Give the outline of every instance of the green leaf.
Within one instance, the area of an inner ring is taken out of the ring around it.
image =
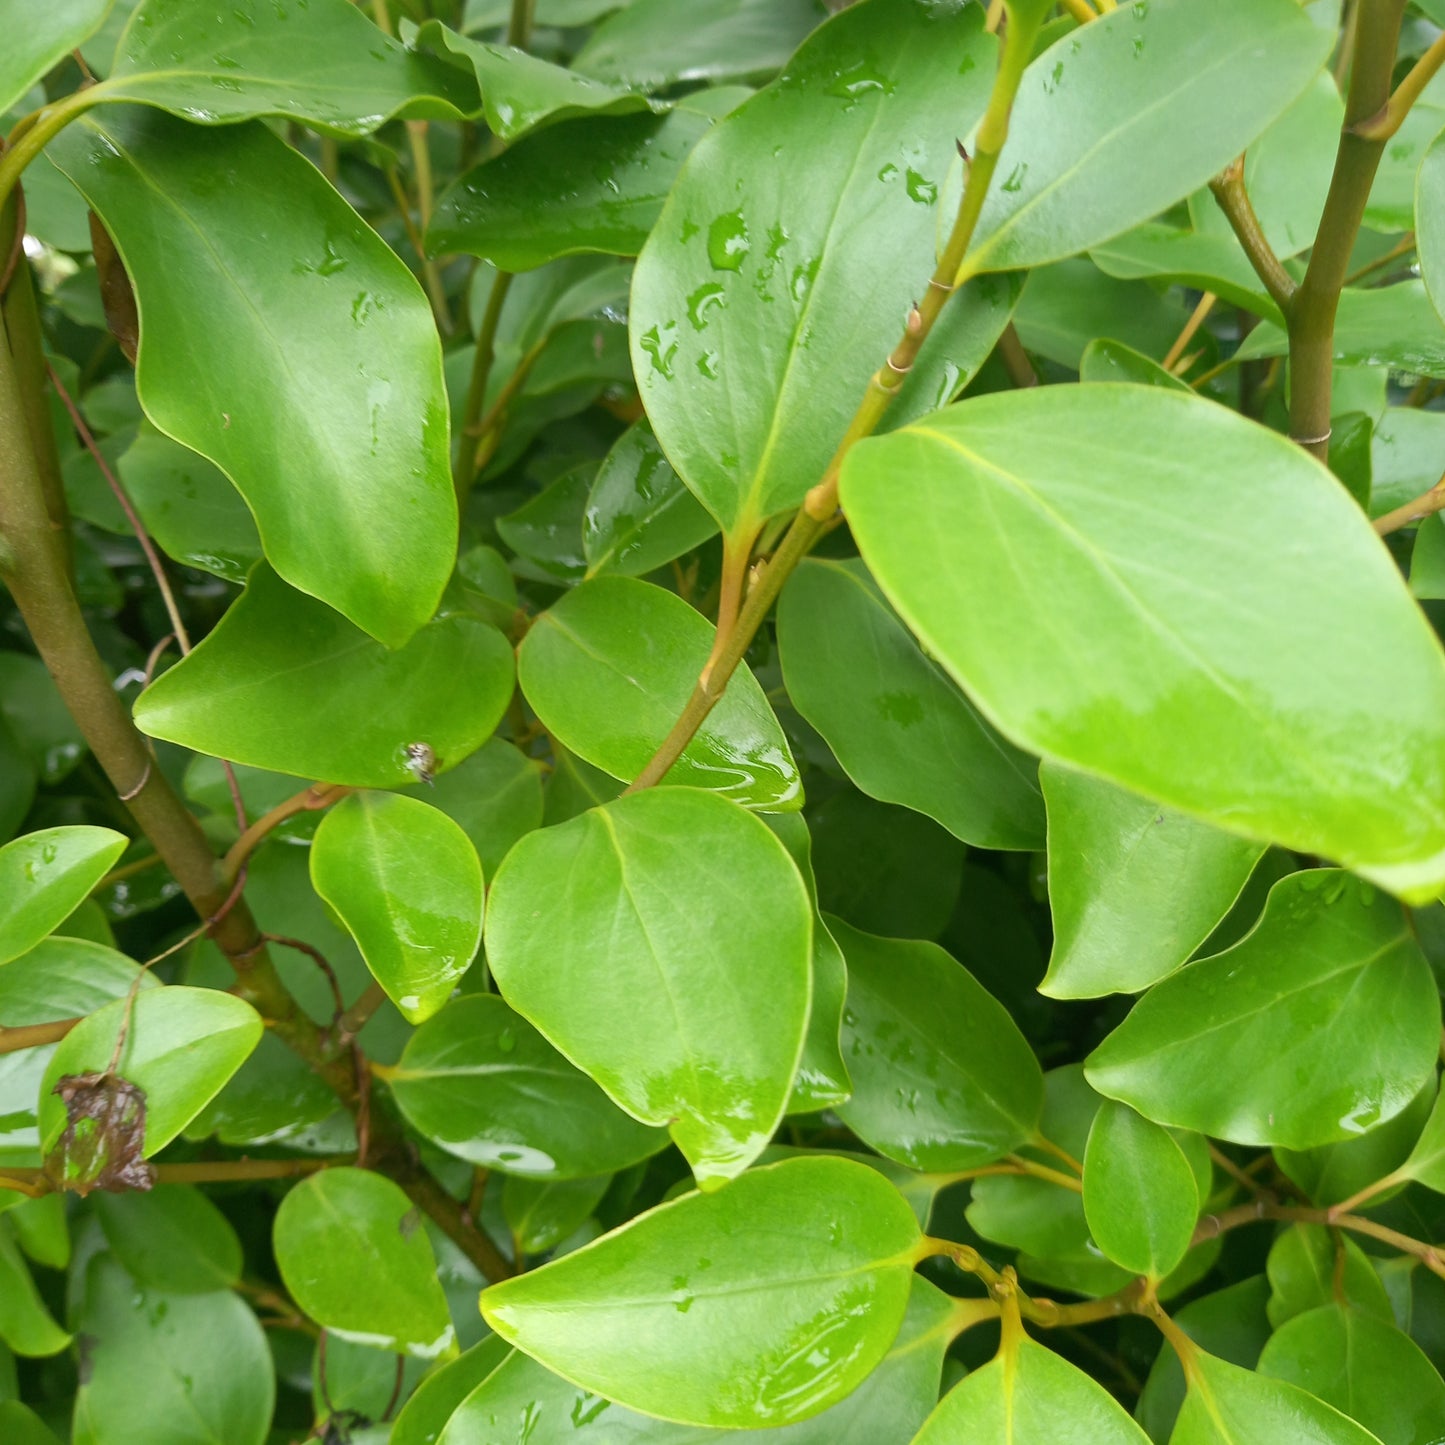
[[[638,793],[522,839],[508,856],[492,885],[486,934],[488,961],[503,996],[620,1105],[641,1122],[668,1126],[701,1183],[710,1189],[741,1172],[766,1144],[786,1106],[809,1018],[812,910],[805,887],[785,849],[761,821],[722,797],[692,789],[664,788]]]
[[[392,1426],[388,1445],[438,1445],[450,1420],[464,1400],[514,1352],[500,1337],[489,1334],[478,1344],[467,1350],[456,1359],[429,1373],[406,1402]]]
[[[496,1332],[563,1377],[640,1412],[684,1423],[736,1428],[782,1425],[816,1414],[853,1390],[885,1356],[903,1320],[921,1240],[913,1213],[882,1176],[850,1161],[815,1156],[745,1172],[724,1191],[688,1195],[643,1214],[623,1228],[564,1258],[483,1291],[482,1312]]]
[[[174,1296],[139,1287],[111,1257],[101,1253],[88,1262],[78,1328],[87,1341],[87,1368],[76,1395],[73,1441],[126,1445],[259,1445],[268,1438],[275,1395],[275,1369],[262,1328],[250,1307],[230,1291]]]
[[[517,553],[549,576],[568,581],[577,581],[584,575],[586,565],[582,545],[582,520],[594,469],[593,464],[583,464],[565,472],[514,512],[498,518],[497,529],[503,540]]]
[[[149,1192],[96,1192],[91,1202],[112,1252],[139,1286],[177,1295],[204,1294],[233,1287],[241,1278],[243,1263],[241,1244],[230,1222],[202,1192],[188,1185],[162,1185]]]
[[[592,484],[583,518],[583,540],[589,577],[603,572],[638,577],[701,545],[718,530],[711,517],[683,483],[662,452],[649,422],[643,417],[618,439],[604,460]]]
[[[1169,1445],[1276,1445],[1285,1440],[1294,1445],[1380,1445],[1378,1438],[1305,1390],[1261,1375],[1195,1350],[1188,1363],[1189,1388]]]
[[[1045,264],[1097,245],[1150,218],[1206,183],[1241,152],[1311,85],[1333,46],[1334,36],[1311,24],[1293,0],[1148,0],[1144,7],[1127,3],[1050,48],[1026,72],[1010,116],[1009,133],[964,266],[965,274]],[[1196,124],[1202,106],[1214,118],[1207,127]]]
[[[436,1271],[435,1258],[418,1211],[394,1182],[368,1170],[346,1167],[323,1170],[290,1190],[276,1215],[273,1239],[277,1266],[295,1303],[322,1327],[345,1338],[429,1359],[454,1348],[454,1333]]]
[[[1433,1072],[1439,1041],[1439,1002],[1431,973],[1399,905],[1338,870],[1316,870],[1290,875],[1274,887],[1258,926],[1234,948],[1186,968],[1155,986],[1087,1060],[1088,1081],[1100,1092],[1129,1104],[1157,1121],[1245,1144],[1308,1148],[1353,1137],[1403,1111]]]
[[[134,705],[137,725],[150,735],[251,766],[360,787],[394,787],[417,781],[416,747],[430,749],[434,772],[456,764],[483,744],[499,722],[514,687],[511,648],[497,629],[470,616],[455,614],[435,619],[400,650],[389,651],[329,608],[288,586],[263,565],[214,631],[187,658],[151,684]]]
[[[50,1269],[64,1270],[69,1267],[72,1254],[66,1202],[61,1195],[52,1193],[36,1198],[26,1199],[8,1211],[8,1221],[24,1254],[36,1263]]]
[[[1026,1338],[1016,1316],[1005,1318],[1003,1338],[998,1356],[984,1367],[973,1371],[946,1395],[914,1439],[913,1445],[954,1445],[961,1441],[1006,1442],[1010,1445],[1144,1445],[1148,1438],[1102,1386],[1053,1351]]]
[[[26,952],[57,927],[82,902],[128,845],[129,839],[111,829],[87,826],[47,828],[24,836],[0,848],[0,965]]]
[[[1295,1317],[1338,1301],[1385,1321],[1393,1319],[1390,1302],[1382,1282],[1370,1260],[1352,1239],[1316,1224],[1296,1224],[1281,1232],[1271,1245],[1266,1266],[1270,1292],[1266,1308],[1269,1321],[1276,1330]]]
[[[518,653],[518,674],[524,693],[545,727],[567,747],[620,780],[630,780],[644,768],[686,704],[711,651],[714,630],[701,615],[680,598],[658,586],[627,577],[601,577],[573,589],[534,621]],[[668,783],[706,788],[746,806],[774,810],[800,807],[802,800],[798,772],[785,737],[759,684],[743,666],[668,774]]]
[[[873,937],[831,917],[827,919],[848,964],[848,997],[844,1017],[844,1055],[853,1078],[853,1095],[837,1111],[851,1130],[879,1153],[923,1172],[954,1172],[989,1164],[1037,1136],[1043,1101],[1043,1076],[1028,1045],[1003,1007],[942,949],[931,943]]]
[[[955,158],[954,138],[983,112],[995,48],[974,5],[947,12],[918,0],[870,0],[838,14],[809,39],[780,79],[714,126],[693,151],[637,264],[630,315],[633,363],[644,403],[668,458],[736,545],[751,538],[767,517],[797,505],[822,475],[872,373],[882,364],[934,263],[938,193]],[[941,345],[921,357],[916,411],[936,404],[939,387],[956,383],[960,369]],[[640,23],[646,12],[633,5],[615,23]],[[676,21],[690,29],[697,23],[691,5]]]
[[[1082,355],[1079,368],[1081,381],[1086,383],[1119,382],[1163,387],[1167,389],[1188,391],[1187,385],[1165,370],[1155,361],[1121,342],[1101,338],[1090,342]]]
[[[1265,848],[1099,780],[1049,763],[1039,771],[1049,812],[1049,898],[1055,936],[1047,975],[1039,988],[1053,998],[1074,998],[1142,990],[1185,963],[1232,908]]]
[[[1418,1182],[1439,1193],[1445,1193],[1445,1095],[1437,1094],[1435,1104],[1414,1147],[1398,1172],[1402,1175]]]
[[[593,1214],[612,1182],[610,1174],[567,1180],[543,1180],[514,1176],[504,1179],[503,1214],[520,1255],[548,1253],[579,1229]]]
[[[16,1245],[9,1220],[0,1218],[0,1340],[19,1356],[42,1357],[58,1354],[70,1344],[72,1338],[53,1319],[35,1286],[32,1276]]]
[[[58,1438],[31,1409],[15,1400],[0,1400],[0,1435],[11,1445],[60,1445]]]
[[[1164,283],[1175,283],[1213,291],[1224,300],[1271,320],[1282,319],[1276,303],[1269,297],[1233,235],[1221,235],[1151,220],[1089,250],[1089,258],[1099,270],[1120,281],[1151,280]]]
[[[1296,1385],[1359,1423],[1389,1445],[1406,1445],[1445,1438],[1445,1382],[1418,1346],[1396,1326],[1334,1302],[1293,1318],[1277,1331],[1263,1351],[1258,1366],[1260,1374]]]
[[[1236,832],[1334,858],[1415,900],[1432,896],[1445,879],[1445,678],[1440,647],[1356,505],[1320,465],[1283,438],[1205,401],[1146,386],[1054,387],[980,397],[850,451],[841,492],[851,527],[875,577],[922,642],[1014,743]],[[1359,698],[1371,697],[1370,748],[1358,746]]]
[[[136,383],[147,414],[162,431],[214,461],[231,478],[255,514],[268,559],[291,584],[327,602],[384,643],[400,646],[433,614],[455,556],[456,504],[449,469],[446,410],[438,335],[422,290],[400,260],[302,157],[260,123],[206,131],[150,110],[108,107],[81,117],[50,143],[49,156],[83,193],[113,237],[134,286],[143,324]],[[267,257],[286,256],[288,264],[257,266],[257,237]]]
[[[1393,233],[1416,229],[1422,219],[1415,211],[1421,193],[1417,185],[1430,147],[1445,126],[1445,82],[1438,74],[1406,113],[1400,127],[1384,146],[1364,214],[1364,223],[1378,231]]]
[[[23,753],[28,755],[43,783],[52,784],[65,778],[89,750],[41,659],[14,652],[0,652],[0,714]]]
[[[172,986],[137,992],[129,1013],[129,1024],[114,1072],[145,1092],[146,1115],[142,1157],[149,1158],[174,1139],[221,1088],[254,1049],[263,1031],[262,1019],[250,1003],[213,989]],[[39,1119],[42,1147],[49,1154],[66,1128],[66,1106],[52,1091],[61,1077],[106,1072],[110,1067],[118,1034],[127,1019],[127,1000],[120,999],[91,1013],[61,1041],[47,1068],[41,1090]]]
[[[680,82],[717,84],[729,80],[757,80],[776,72],[827,12],[820,0],[691,0],[684,11],[667,0],[634,0],[598,27],[575,60],[579,70],[608,80],[651,90],[664,90]]]
[[[542,766],[509,743],[494,737],[464,761],[435,779],[425,799],[459,824],[478,853],[485,877],[494,873],[507,852],[518,839],[542,824],[543,812]]]
[[[356,940],[371,972],[410,1024],[420,1024],[440,1010],[476,955],[481,940],[484,890],[481,863],[464,830],[443,812],[416,799],[379,791],[351,794],[328,812],[317,830],[310,852],[311,877],[317,892],[336,912]]]
[[[1035,762],[1002,739],[918,645],[888,605],[860,561],[807,560],[784,590],[778,617],[779,651],[791,702],[824,737],[853,781],[868,795],[926,813],[964,841],[986,849],[1038,849],[1044,825]]]
[[[1178,1265],[1189,1248],[1200,1207],[1200,1195],[1190,1163],[1168,1130],[1143,1118],[1128,1106],[1106,1099],[1094,1119],[1085,1156],[1083,1206],[1091,1234],[1108,1257],[1133,1273],[1160,1280]]]
[[[655,1154],[667,1141],[661,1131],[644,1127],[617,1108],[587,1076],[579,1072],[527,1023],[494,994],[458,998],[414,1034],[396,1067],[382,1072],[405,1116],[423,1136],[468,1162],[507,1174],[548,1179],[568,1179],[611,1173]]]
[[[63,0],[37,9],[21,0],[5,6],[6,47],[0,57],[0,116],[14,108],[36,84],[99,27],[111,7],[112,0]]]

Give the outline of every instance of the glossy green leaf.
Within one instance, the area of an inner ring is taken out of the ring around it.
[[[610,1173],[642,1160],[665,1146],[666,1136],[624,1115],[589,1078],[571,1065],[527,1022],[493,994],[458,998],[412,1036],[397,1066],[383,1073],[403,1112],[421,1135],[468,1162],[505,1173],[547,1179],[568,1179]]]
[[[715,522],[684,484],[663,454],[649,422],[644,418],[630,427],[614,445],[594,478],[583,518],[583,541],[589,577],[604,572],[638,577],[699,546],[717,531]]]
[[[1426,290],[1439,318],[1445,322],[1445,143],[1438,137],[1426,152],[1421,162],[1416,182],[1416,212],[1415,221],[1420,269]]]
[[[343,1337],[428,1359],[453,1348],[454,1333],[436,1272],[435,1258],[418,1211],[394,1182],[368,1170],[346,1167],[323,1170],[290,1190],[276,1215],[273,1243],[281,1276],[294,1301],[317,1323]]]
[[[61,0],[44,8],[27,7],[23,14],[18,5],[7,8],[7,43],[0,59],[0,116],[10,110],[54,67],[91,35],[104,20],[114,0]]]
[[[494,737],[475,753],[434,780],[424,799],[459,823],[481,859],[484,876],[491,876],[515,841],[541,824],[543,815],[542,766],[511,744]]]
[[[15,1400],[0,1400],[0,1434],[11,1445],[60,1445],[58,1438],[31,1409]]]
[[[922,641],[1014,743],[1241,834],[1329,856],[1413,898],[1429,897],[1445,880],[1445,715],[1445,674],[1440,647],[1353,500],[1300,448],[1218,406],[1156,387],[1051,387],[976,398],[897,433],[859,443],[844,466],[842,497],[855,537],[881,586]],[[1360,698],[1370,698],[1369,749],[1358,747]]]
[[[796,505],[822,474],[870,376],[894,345],[909,307],[934,264],[938,193],[956,156],[954,141],[986,104],[994,47],[975,6],[945,11],[917,0],[871,0],[838,14],[809,39],[780,79],[721,121],[697,144],[639,260],[629,313],[633,363],[648,415],[671,462],[731,538],[749,540],[767,517]],[[944,329],[919,360],[915,412],[935,404],[948,365],[960,372],[946,348]],[[619,25],[642,17],[635,4],[618,18]]]
[[[49,155],[83,193],[113,237],[133,283],[143,322],[136,382],[147,414],[160,429],[215,462],[232,479],[255,514],[267,557],[292,584],[336,607],[372,635],[393,646],[402,644],[432,615],[454,560],[456,507],[447,454],[447,423],[438,338],[423,292],[401,261],[302,158],[260,123],[206,131],[150,110],[108,106],[80,117],[50,144]]]
[[[1080,380],[1085,383],[1110,382],[1158,386],[1175,390],[1188,390],[1186,384],[1165,370],[1155,361],[1121,342],[1101,338],[1090,342],[1083,353],[1080,364]]]
[[[1410,108],[1403,121],[1383,149],[1364,214],[1364,224],[1387,234],[1415,229],[1422,218],[1415,213],[1420,194],[1418,181],[1430,148],[1445,126],[1445,81],[1437,74]]]
[[[489,965],[506,1000],[637,1120],[668,1127],[701,1183],[712,1188],[742,1171],[766,1144],[786,1105],[803,1044],[811,994],[811,904],[796,867],[765,824],[722,797],[691,789],[663,788],[632,795],[520,840],[492,883],[486,938]]]
[[[1132,1273],[1159,1279],[1172,1272],[1187,1252],[1199,1213],[1200,1198],[1193,1171],[1181,1148],[1168,1130],[1146,1119],[1127,1106],[1106,1099],[1095,1117],[1085,1154],[1083,1204],[1090,1232],[1106,1255]]]
[[[1392,1307],[1381,1280],[1370,1261],[1353,1239],[1318,1224],[1296,1224],[1282,1231],[1271,1244],[1266,1266],[1270,1292],[1266,1308],[1269,1321],[1277,1330],[1296,1317],[1337,1301],[1387,1322],[1392,1318]]]
[[[921,1240],[912,1212],[884,1178],[852,1161],[815,1156],[745,1172],[725,1190],[688,1196],[648,1212],[588,1247],[483,1292],[483,1314],[498,1333],[565,1378],[640,1412],[684,1423],[736,1428],[782,1425],[816,1414],[853,1390],[885,1356],[902,1323]]]
[[[72,1337],[55,1322],[35,1286],[33,1278],[16,1244],[9,1219],[0,1219],[0,1340],[16,1354],[28,1357],[43,1357],[57,1354],[70,1344]]]
[[[1130,1104],[1151,1119],[1241,1143],[1306,1148],[1353,1137],[1405,1110],[1432,1072],[1439,1043],[1439,1003],[1431,973],[1398,903],[1336,869],[1292,874],[1272,888],[1264,916],[1254,930],[1232,949],[1186,968],[1155,986],[1088,1059],[1088,1080],[1100,1092]]]
[[[101,1253],[88,1263],[79,1328],[87,1341],[85,1377],[76,1394],[73,1441],[123,1445],[259,1445],[268,1438],[275,1393],[275,1370],[264,1332],[251,1307],[230,1291],[176,1296],[140,1288],[110,1256]]]
[[[568,1238],[590,1218],[611,1184],[611,1174],[567,1180],[543,1180],[514,1176],[504,1180],[503,1213],[520,1255],[547,1253]]]
[[[848,994],[843,1033],[844,1054],[854,1081],[853,1096],[837,1110],[850,1129],[879,1153],[923,1172],[952,1172],[987,1165],[1035,1137],[1043,1104],[1043,1076],[1029,1047],[1004,1008],[941,948],[926,942],[876,938],[831,917],[826,922],[842,948],[848,967]]]
[[[318,828],[310,852],[311,877],[317,892],[335,910],[355,939],[372,973],[409,1023],[420,1024],[440,1010],[475,957],[481,939],[484,895],[482,870],[476,851],[462,828],[441,811],[417,799],[380,791],[352,794],[328,812]]]
[[[1034,761],[1001,738],[935,663],[926,656],[886,602],[860,561],[810,560],[801,565],[784,590],[778,622],[780,656],[790,701],[822,734],[853,781],[869,795],[926,813],[967,843],[984,848],[1037,849],[1042,839],[1042,808]]]
[[[583,576],[586,564],[582,546],[582,520],[594,468],[590,463],[566,471],[514,512],[497,519],[498,532],[508,546],[547,575],[567,581],[577,581]]]
[[[1026,73],[1011,113],[1009,134],[964,267],[967,273],[1039,265],[1090,248],[1146,220],[1203,185],[1238,155],[1311,85],[1332,47],[1334,36],[1312,25],[1292,0],[1147,0],[1146,5],[1124,4],[1042,54]],[[1214,119],[1208,127],[1196,124],[1201,105]]]
[[[228,1220],[203,1192],[188,1185],[161,1185],[149,1192],[110,1193],[98,1190],[91,1201],[112,1252],[139,1286],[172,1294],[204,1294],[233,1287],[242,1276],[243,1262],[241,1243]]]
[[[253,1050],[264,1031],[261,1017],[249,1003],[217,990],[176,986],[140,991],[135,996],[115,1073],[144,1091],[146,1106],[143,1157],[149,1158],[171,1141],[220,1089]],[[66,1107],[51,1090],[63,1076],[106,1072],[114,1055],[117,1036],[126,1019],[127,1001],[123,998],[91,1013],[60,1043],[47,1068],[41,1090],[39,1122],[43,1150],[53,1150],[66,1126]]]
[[[1170,1445],[1276,1445],[1287,1440],[1293,1445],[1381,1445],[1376,1436],[1303,1389],[1241,1368],[1197,1350],[1191,1356],[1190,1387],[1170,1440]]]
[[[1102,1386],[1053,1351],[1027,1338],[1016,1318],[1006,1320],[999,1355],[983,1368],[974,1370],[947,1394],[914,1439],[913,1445],[1024,1445],[1144,1445],[1147,1437]]]
[[[474,617],[455,614],[433,620],[403,648],[390,652],[330,608],[290,588],[265,565],[252,574],[246,590],[218,626],[185,660],[161,676],[135,703],[135,722],[148,734],[217,756],[275,771],[361,787],[396,787],[418,779],[417,748],[429,749],[434,772],[456,764],[483,744],[500,720],[514,687],[511,648],[498,630]]]
[[[574,589],[536,619],[518,651],[518,674],[524,693],[546,728],[568,748],[621,780],[630,780],[643,769],[683,709],[709,656],[715,631],[698,611],[662,587],[631,578],[602,576]],[[772,810],[797,808],[802,800],[797,768],[783,733],[760,686],[743,666],[666,777],[669,783],[707,788],[744,805]]]
[[[129,839],[111,829],[87,826],[48,828],[26,835],[0,848],[0,965],[26,952],[59,926],[96,885],[127,846]]]
[[[1445,1193],[1445,1098],[1437,1094],[1435,1104],[1419,1137],[1399,1173],[1440,1193]]]
[[[62,1196],[54,1193],[23,1201],[7,1213],[8,1222],[23,1253],[37,1264],[56,1270],[65,1270],[69,1266],[72,1252],[66,1202]]]
[[[450,1362],[428,1374],[406,1402],[392,1426],[388,1445],[438,1445],[451,1419],[461,1405],[481,1383],[491,1376],[502,1362],[514,1353],[506,1341],[489,1333],[481,1342]]]
[[[1053,950],[1041,991],[1055,998],[1089,997],[1112,992],[1137,992],[1171,973],[1188,960],[1235,904],[1264,848],[1097,779],[1049,763],[1039,772],[1049,812],[1049,896],[1054,935]]]

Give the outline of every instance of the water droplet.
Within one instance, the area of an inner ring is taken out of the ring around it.
[[[1133,46],[1133,57],[1136,59],[1140,58],[1144,52],[1145,42],[1143,37],[1134,37],[1132,44]]]
[[[866,61],[862,61],[840,73],[827,90],[830,95],[843,99],[851,106],[870,93],[891,95],[896,87],[886,76]]]
[[[672,337],[677,324],[669,322],[660,327],[655,325],[644,334],[640,343],[641,349],[649,358],[652,371],[668,380],[673,379],[673,364],[679,345]]]
[[[711,223],[708,233],[708,254],[714,269],[721,270],[738,271],[749,253],[752,244],[741,210],[720,215]]]
[[[1044,89],[1046,93],[1052,94],[1058,87],[1062,80],[1064,72],[1064,65],[1062,61],[1058,61],[1053,67],[1049,75],[1044,81]]]
[[[698,371],[705,379],[714,380],[718,377],[717,365],[718,357],[717,352],[709,350],[698,357],[695,364]]]
[[[700,332],[706,329],[708,322],[708,313],[725,305],[725,287],[719,283],[705,283],[688,296],[688,315],[693,328]]]
[[[909,198],[917,203],[931,205],[937,200],[937,185],[910,167],[906,179],[906,188]]]
[[[1002,190],[1011,193],[1018,193],[1022,188],[1028,167],[1027,162],[1019,162],[1003,184]]]
[[[895,165],[891,163],[886,163],[877,173],[877,180],[887,183],[896,177],[899,173],[899,168]]]
[[[497,1049],[503,1053],[512,1053],[516,1047],[516,1038],[514,1032],[509,1028],[504,1028],[497,1037]]]

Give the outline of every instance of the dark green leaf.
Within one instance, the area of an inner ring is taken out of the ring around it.
[[[543,1180],[514,1176],[504,1180],[503,1213],[520,1255],[547,1253],[568,1238],[590,1218],[611,1183],[611,1174],[568,1180]]]
[[[111,829],[86,826],[49,828],[31,833],[0,848],[0,965],[30,950],[57,927],[92,890],[124,850],[130,840]]]
[[[407,1401],[393,1425],[388,1445],[438,1445],[450,1420],[464,1400],[513,1352],[499,1336],[488,1335],[483,1341],[425,1378]]]
[[[482,748],[435,780],[425,799],[459,824],[476,849],[486,877],[494,873],[509,849],[520,837],[541,825],[543,812],[542,766],[500,738],[491,738]]]
[[[243,1265],[241,1245],[232,1226],[212,1202],[197,1189],[186,1185],[163,1185],[147,1193],[95,1193],[92,1202],[112,1252],[139,1285],[171,1294],[204,1294],[231,1287],[240,1279]]]
[[[1295,1317],[1339,1301],[1387,1322],[1393,1317],[1390,1302],[1378,1273],[1354,1240],[1316,1224],[1296,1224],[1281,1232],[1272,1243],[1267,1260],[1267,1274],[1270,1290],[1266,1311],[1270,1322],[1276,1330]]]

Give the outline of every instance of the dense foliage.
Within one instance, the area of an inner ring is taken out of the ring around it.
[[[1445,33],[1436,0],[181,0],[0,0],[0,1346],[3,1444],[685,1445],[739,1431],[788,1445],[1430,1445],[1445,1438],[1445,1115],[1439,1097],[1445,870]]]

